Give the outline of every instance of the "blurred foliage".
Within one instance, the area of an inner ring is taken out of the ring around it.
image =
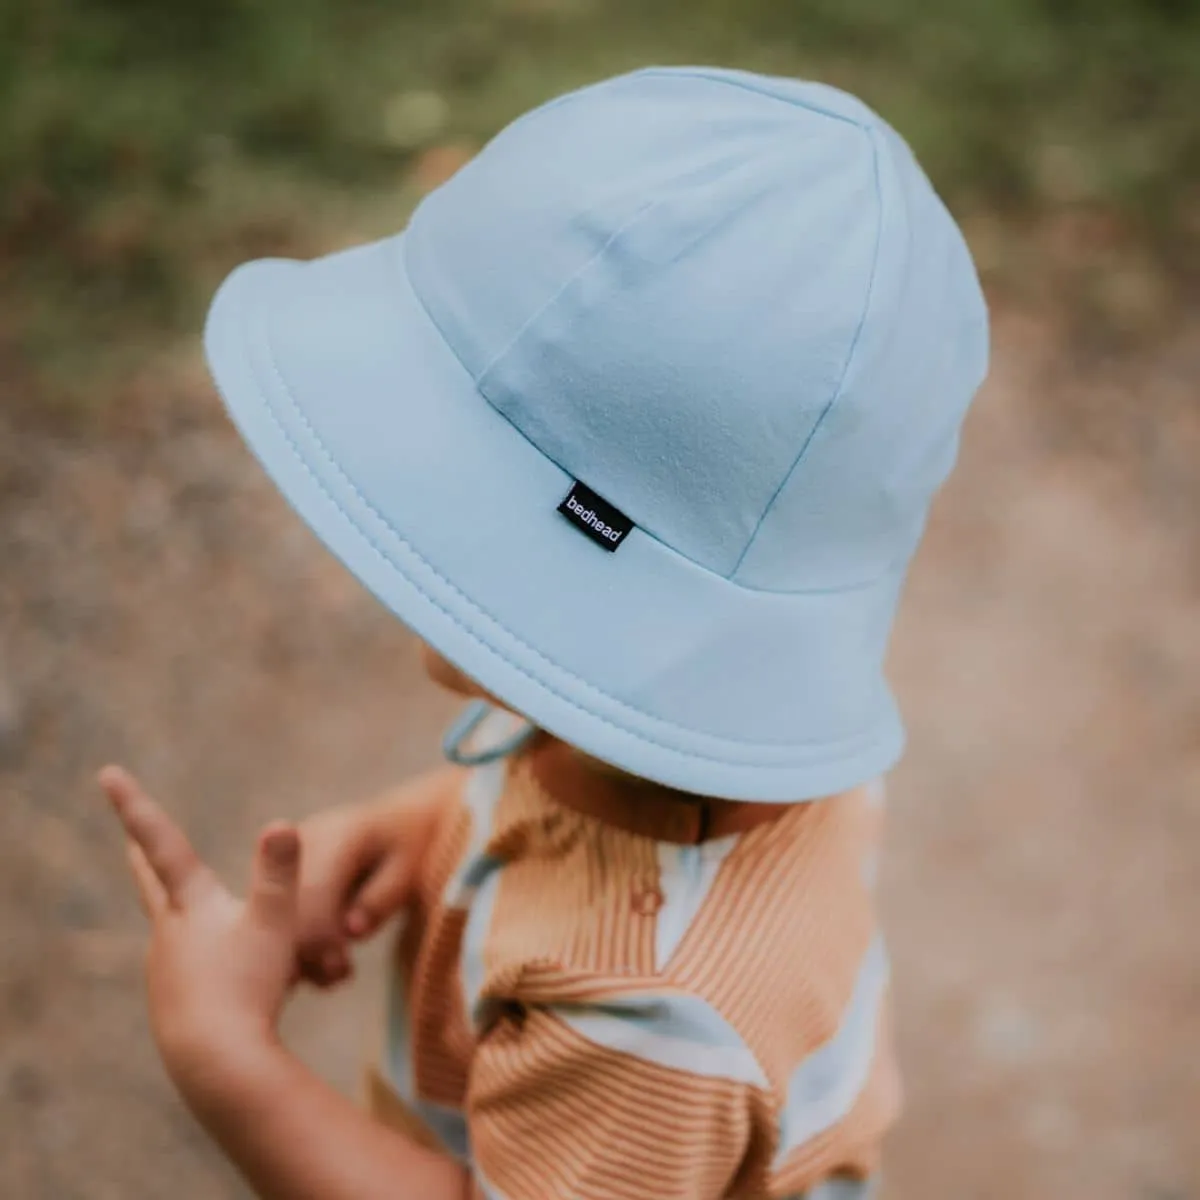
[[[423,152],[476,146],[522,110],[567,87],[648,62],[706,61],[824,78],[860,93],[906,134],[949,203],[961,214],[997,213],[1011,224],[1066,210],[1128,232],[1177,271],[1196,273],[1200,226],[1200,0],[308,0],[0,0],[0,269],[0,324],[51,358],[90,361],[96,342],[116,342],[132,327],[194,320],[197,297],[236,257],[303,246],[307,228],[325,222],[352,224],[375,202],[372,232],[397,226],[420,186]]]

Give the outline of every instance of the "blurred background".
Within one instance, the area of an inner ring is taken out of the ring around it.
[[[90,774],[105,759],[125,759],[185,818],[205,854],[240,881],[253,833],[264,820],[354,798],[432,761],[449,704],[420,681],[408,636],[327,557],[266,485],[226,424],[201,367],[197,336],[207,296],[234,263],[257,254],[309,255],[398,229],[413,205],[517,113],[562,90],[638,64],[701,61],[820,77],[859,92],[908,137],[967,232],[994,305],[995,370],[968,428],[959,470],[937,507],[895,638],[891,672],[910,720],[911,752],[896,774],[881,902],[892,939],[910,1107],[888,1150],[887,1199],[1188,1200],[1200,1190],[1200,0],[174,0],[0,0],[0,1194],[7,1200],[205,1200],[243,1195],[172,1096],[150,1047],[140,995],[141,923]],[[378,951],[362,959],[359,986],[333,998],[302,996],[288,1015],[288,1037],[324,1074],[351,1089],[372,1023]]]

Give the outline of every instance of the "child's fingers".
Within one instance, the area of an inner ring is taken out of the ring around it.
[[[303,958],[300,963],[299,977],[318,989],[330,989],[350,979],[354,973],[353,965],[344,949],[336,946],[319,956]]]
[[[144,913],[149,919],[153,919],[166,909],[168,905],[166,894],[160,881],[149,864],[140,846],[136,842],[126,841],[126,852],[129,868],[137,889],[139,900]]]
[[[321,959],[321,967],[326,986],[331,986],[341,982],[353,975],[353,965],[347,952],[342,946],[335,946],[326,950]]]
[[[402,853],[394,853],[380,864],[377,870],[368,877],[353,897],[344,920],[345,931],[351,938],[362,938],[374,932],[391,916],[402,908],[406,900],[410,882],[410,872],[407,857]]]
[[[181,908],[195,895],[215,882],[214,878],[195,853],[184,833],[128,772],[116,767],[107,767],[99,774],[99,780],[130,840],[140,848],[147,864],[160,882],[168,903]]]
[[[254,868],[248,904],[252,913],[270,924],[289,924],[295,921],[300,869],[300,836],[295,827],[282,821],[268,826],[260,836],[255,857]]]

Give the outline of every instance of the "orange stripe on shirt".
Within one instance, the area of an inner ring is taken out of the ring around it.
[[[741,1168],[750,1142],[756,1101],[747,1085],[712,1079],[701,1080],[595,1046],[548,1013],[533,1009],[520,1021],[507,1020],[492,1030],[476,1051],[467,1110],[475,1159],[483,1175],[504,1194],[524,1200],[569,1196],[585,1200],[618,1197],[640,1200],[665,1197],[722,1195]]]

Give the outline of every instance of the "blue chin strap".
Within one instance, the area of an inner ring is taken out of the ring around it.
[[[469,767],[478,766],[504,759],[524,746],[536,732],[536,728],[528,722],[522,722],[515,732],[493,743],[476,750],[468,749],[467,744],[472,736],[495,709],[487,701],[473,701],[444,734],[442,746],[445,758],[455,764]]]

